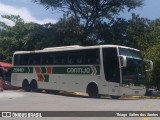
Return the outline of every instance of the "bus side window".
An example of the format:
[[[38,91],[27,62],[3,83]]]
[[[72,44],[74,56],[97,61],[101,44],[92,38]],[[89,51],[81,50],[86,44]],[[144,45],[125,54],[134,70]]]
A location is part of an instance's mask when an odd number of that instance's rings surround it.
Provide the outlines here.
[[[33,65],[34,61],[33,63],[33,55],[32,54],[28,54],[28,64],[26,65]]]
[[[23,54],[25,55],[21,55],[20,61],[20,65],[28,65],[29,63],[29,55],[27,54]]]
[[[68,60],[68,64],[71,65],[72,65],[72,59],[70,57]]]
[[[61,64],[64,65],[65,65],[66,61],[65,58],[62,58],[61,60]]]
[[[40,56],[38,55],[34,55],[34,54],[29,57],[31,57],[30,60],[31,65],[40,65]]]
[[[65,55],[60,56],[63,57],[61,59],[61,63],[62,65],[66,65],[67,63],[67,57],[69,56]]]
[[[52,57],[48,54],[46,54],[42,56],[42,59],[41,64],[44,65],[51,65],[52,63]]]
[[[77,59],[76,63],[80,65],[83,63],[83,59],[81,58],[77,58]]]
[[[23,55],[14,55],[14,65],[20,65],[21,63],[21,58],[22,60],[21,56]]]
[[[53,63],[52,64],[53,59],[52,56],[48,56],[46,60],[45,59],[45,64],[48,65],[52,65]]]
[[[79,65],[83,63],[82,56],[78,55],[70,55],[68,61],[69,64],[74,65]]]
[[[57,56],[54,56],[53,59],[53,65],[57,65],[58,64],[58,60]]]
[[[73,55],[71,55],[70,57],[69,55],[68,64],[70,65],[74,65],[75,63]]]
[[[46,63],[47,56],[45,55],[42,56],[41,64],[43,65],[47,64]]]
[[[86,55],[86,63],[89,64],[98,64],[99,63],[99,59],[96,55],[90,54],[88,55]]]
[[[96,64],[100,64],[100,53],[99,49],[88,49],[90,50],[85,50],[83,51],[84,57],[84,64],[89,64],[87,65]]]

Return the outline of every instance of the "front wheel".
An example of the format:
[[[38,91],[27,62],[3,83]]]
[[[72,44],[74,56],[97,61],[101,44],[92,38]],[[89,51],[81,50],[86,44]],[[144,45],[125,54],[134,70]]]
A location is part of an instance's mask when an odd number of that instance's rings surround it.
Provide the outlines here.
[[[91,85],[88,85],[87,90],[87,94],[88,92],[89,97],[94,98],[100,98],[100,96],[98,92],[98,88],[97,85],[93,84],[89,84]]]

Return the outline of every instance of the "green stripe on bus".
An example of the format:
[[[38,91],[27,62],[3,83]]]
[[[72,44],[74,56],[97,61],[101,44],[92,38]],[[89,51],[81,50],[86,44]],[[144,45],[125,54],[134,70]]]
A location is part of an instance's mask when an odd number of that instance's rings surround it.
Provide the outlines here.
[[[41,67],[41,73],[46,73],[46,67]]]
[[[98,66],[85,66],[77,67],[73,66],[75,67],[54,67],[52,71],[53,74],[87,74],[90,75],[88,74],[93,75],[99,75],[100,73],[100,67]]]
[[[28,71],[29,69],[28,73],[33,73],[33,67],[28,67]]]
[[[94,75],[99,75],[100,73],[100,66],[73,66],[67,67],[69,66],[65,67],[59,67],[55,66],[57,67],[52,67],[52,74],[79,74]],[[13,67],[13,71],[11,72],[16,73],[34,73],[35,71],[34,72],[34,67]],[[40,67],[41,69],[41,71],[39,71],[43,74],[47,73],[46,67]]]
[[[45,80],[43,81],[48,82],[49,82],[49,75],[45,74],[44,76]]]

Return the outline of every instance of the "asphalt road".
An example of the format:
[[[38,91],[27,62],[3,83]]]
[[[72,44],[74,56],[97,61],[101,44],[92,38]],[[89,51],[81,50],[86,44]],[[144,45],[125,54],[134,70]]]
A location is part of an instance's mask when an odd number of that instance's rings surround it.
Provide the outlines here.
[[[27,92],[19,91],[2,91],[4,92],[0,92],[0,111],[128,111],[126,112],[133,111],[160,111],[160,99],[154,99],[134,98],[123,98],[116,100],[112,99],[108,97],[103,97],[99,99],[87,98],[89,97],[78,95],[61,93],[57,95],[52,94],[40,93]],[[54,119],[55,119],[60,120],[80,120],[84,119],[91,120],[104,120],[108,119],[115,120],[160,120],[160,117],[108,117],[92,117],[88,116],[90,117],[54,117]],[[50,117],[46,118],[45,119],[46,120],[53,119]],[[44,118],[35,118],[38,120],[44,119]],[[10,118],[0,118],[4,120]],[[17,120],[17,118],[13,118],[11,119]],[[32,119],[34,118],[30,118],[28,119]]]

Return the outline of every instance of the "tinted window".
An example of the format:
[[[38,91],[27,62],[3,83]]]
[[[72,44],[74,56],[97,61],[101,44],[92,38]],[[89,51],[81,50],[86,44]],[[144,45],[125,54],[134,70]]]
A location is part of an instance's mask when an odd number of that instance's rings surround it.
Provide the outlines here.
[[[123,48],[119,48],[119,54],[122,55],[129,57],[139,58],[142,59],[142,57],[141,52],[135,50]]]
[[[112,82],[120,83],[120,73],[119,66],[119,62],[117,54],[117,49],[115,48],[103,48],[103,59],[104,71],[106,80]]]
[[[87,50],[79,50],[58,52],[51,52],[28,54],[23,54],[15,55],[14,58],[14,65],[85,65],[100,64],[100,53],[99,49],[89,49]]]

